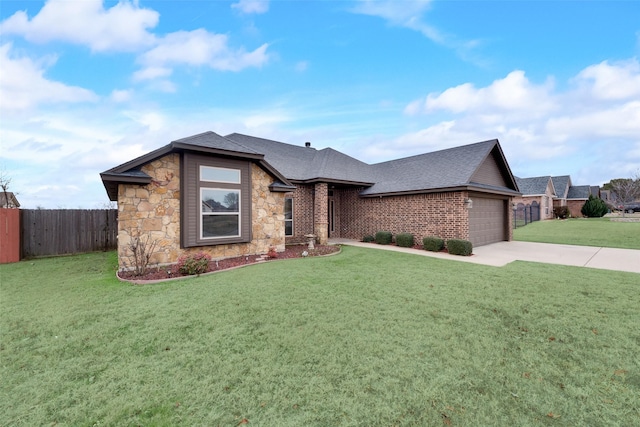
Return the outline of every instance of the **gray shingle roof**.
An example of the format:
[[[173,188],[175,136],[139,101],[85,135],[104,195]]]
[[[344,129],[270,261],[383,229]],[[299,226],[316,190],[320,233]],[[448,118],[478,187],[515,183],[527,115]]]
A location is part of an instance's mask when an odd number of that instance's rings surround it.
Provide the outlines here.
[[[212,132],[207,132],[174,141],[168,145],[103,173],[102,177],[110,197],[117,189],[118,180],[139,180],[145,177],[138,175],[140,166],[160,156],[176,150],[191,150],[257,159],[261,164],[284,182],[284,187],[289,186],[287,181],[304,182],[324,182],[348,184],[366,187],[360,194],[365,196],[442,190],[463,187],[471,187],[482,190],[517,193],[517,187],[496,139],[400,159],[370,165],[331,148],[317,150],[310,147],[293,145],[271,140],[235,133],[223,137]],[[508,187],[498,187],[472,182],[474,174],[492,152],[500,158],[498,162]]]
[[[370,165],[330,148],[320,150],[234,133],[225,137],[263,154],[266,160],[291,180],[306,182],[320,181],[360,183],[367,187],[360,194],[364,196],[393,193],[398,193],[456,187],[473,184],[470,180],[480,165],[498,144],[498,140],[491,140],[400,159]],[[478,185],[479,188],[489,189],[489,187]]]
[[[183,144],[216,150],[221,150],[251,155],[261,156],[261,153],[241,144],[210,131],[196,135],[180,139],[173,141],[173,144],[178,146]]]
[[[319,150],[246,135],[234,133],[225,137],[229,139],[263,154],[266,161],[277,169],[290,180],[297,181],[309,181],[321,179],[332,181],[371,183],[375,182],[369,166],[363,162],[330,148]]]
[[[589,185],[582,185],[580,186],[572,186],[570,187],[567,195],[567,199],[587,199],[591,193],[591,189]]]
[[[542,176],[538,177],[523,178],[515,177],[518,187],[521,193],[525,196],[540,195],[545,195],[549,181],[552,178],[549,176]]]
[[[564,176],[558,176],[552,177],[552,181],[556,192],[556,197],[562,199],[567,198],[568,189],[571,184],[571,180],[569,174]]]
[[[470,184],[473,175],[483,161],[497,144],[497,140],[491,140],[482,142],[385,162],[373,165],[375,175],[379,177],[373,186],[363,191],[361,195],[367,195],[402,192],[407,192],[419,190],[457,187]]]

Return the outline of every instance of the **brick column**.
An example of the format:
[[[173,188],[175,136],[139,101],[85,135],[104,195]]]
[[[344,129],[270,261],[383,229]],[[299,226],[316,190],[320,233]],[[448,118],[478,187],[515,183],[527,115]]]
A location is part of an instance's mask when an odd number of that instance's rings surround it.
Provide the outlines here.
[[[319,244],[326,244],[328,240],[328,187],[327,183],[317,183],[314,188],[315,192],[314,199],[314,233],[317,237]]]

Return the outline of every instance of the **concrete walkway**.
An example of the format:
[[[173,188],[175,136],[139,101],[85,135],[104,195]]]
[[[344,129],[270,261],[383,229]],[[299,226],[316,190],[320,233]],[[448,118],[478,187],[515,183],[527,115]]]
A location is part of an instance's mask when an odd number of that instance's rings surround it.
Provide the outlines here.
[[[330,239],[330,244],[340,244],[409,253],[443,259],[501,267],[516,260],[584,267],[640,273],[640,250],[621,249],[568,245],[551,244],[515,241],[495,243],[474,248],[472,256],[466,257],[387,245],[379,245],[372,243],[364,243],[359,241],[346,239]]]

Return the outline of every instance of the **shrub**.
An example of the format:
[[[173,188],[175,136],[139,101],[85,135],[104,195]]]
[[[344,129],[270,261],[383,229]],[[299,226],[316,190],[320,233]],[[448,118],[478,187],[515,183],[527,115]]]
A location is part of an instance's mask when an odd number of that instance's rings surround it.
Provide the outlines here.
[[[410,233],[400,233],[396,235],[396,242],[398,246],[403,247],[413,247],[414,245],[414,236]]]
[[[565,219],[569,217],[570,216],[570,212],[568,207],[566,206],[559,206],[553,208],[554,217],[561,219]]]
[[[190,275],[198,275],[204,273],[208,270],[208,265],[211,260],[211,256],[208,254],[203,252],[199,252],[195,254],[190,254],[181,256],[178,260],[177,265],[178,270],[183,274]]]
[[[582,214],[587,217],[598,218],[604,216],[608,212],[608,208],[605,202],[601,199],[590,194],[588,199],[583,206],[581,210]]]
[[[375,241],[375,237],[371,235],[367,235],[363,237],[362,241],[368,243],[373,242]]]
[[[471,256],[473,248],[471,242],[466,240],[458,239],[449,239],[446,243],[447,249],[450,254],[466,256]]]
[[[387,245],[392,243],[392,233],[387,231],[378,231],[375,235],[375,242],[378,244]]]
[[[444,248],[445,244],[443,239],[436,237],[427,237],[423,238],[423,246],[425,250],[437,252],[441,251]]]
[[[274,259],[278,257],[277,251],[275,246],[270,246],[267,255],[268,257]]]

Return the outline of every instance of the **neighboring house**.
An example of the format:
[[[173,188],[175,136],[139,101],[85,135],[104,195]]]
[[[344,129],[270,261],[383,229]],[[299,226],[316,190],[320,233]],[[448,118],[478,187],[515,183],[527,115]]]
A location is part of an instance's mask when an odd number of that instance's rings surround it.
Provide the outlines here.
[[[570,176],[567,175],[563,176],[551,177],[556,191],[556,197],[554,200],[554,207],[567,206],[572,217],[581,217],[582,215],[581,211],[584,204],[588,199],[590,194],[600,198],[600,191],[598,186],[581,185],[577,186],[572,185],[572,182]]]
[[[172,142],[166,146],[102,173],[101,177],[111,200],[119,203],[119,253],[121,267],[125,266],[129,243],[139,235],[148,235],[158,243],[152,261],[160,263],[174,262],[185,252],[205,250],[215,258],[264,253],[272,246],[282,251],[285,244],[305,241],[305,235],[314,234],[320,243],[326,243],[329,238],[361,239],[382,230],[413,233],[417,239],[432,235],[446,239],[457,238],[470,240],[475,246],[512,239],[511,200],[520,193],[498,141],[492,140],[406,158],[370,165],[330,148],[316,150],[308,143],[300,146],[239,134],[223,136],[207,132]]]
[[[543,220],[546,219],[553,219],[553,201],[556,196],[554,185],[550,176],[540,176],[542,177],[521,178],[515,177],[517,184],[522,196],[514,198],[513,202],[517,206],[520,204],[525,205],[529,205],[539,210],[539,218]]]
[[[19,208],[20,204],[15,196],[13,192],[9,192],[1,191],[0,189],[0,208]]]

